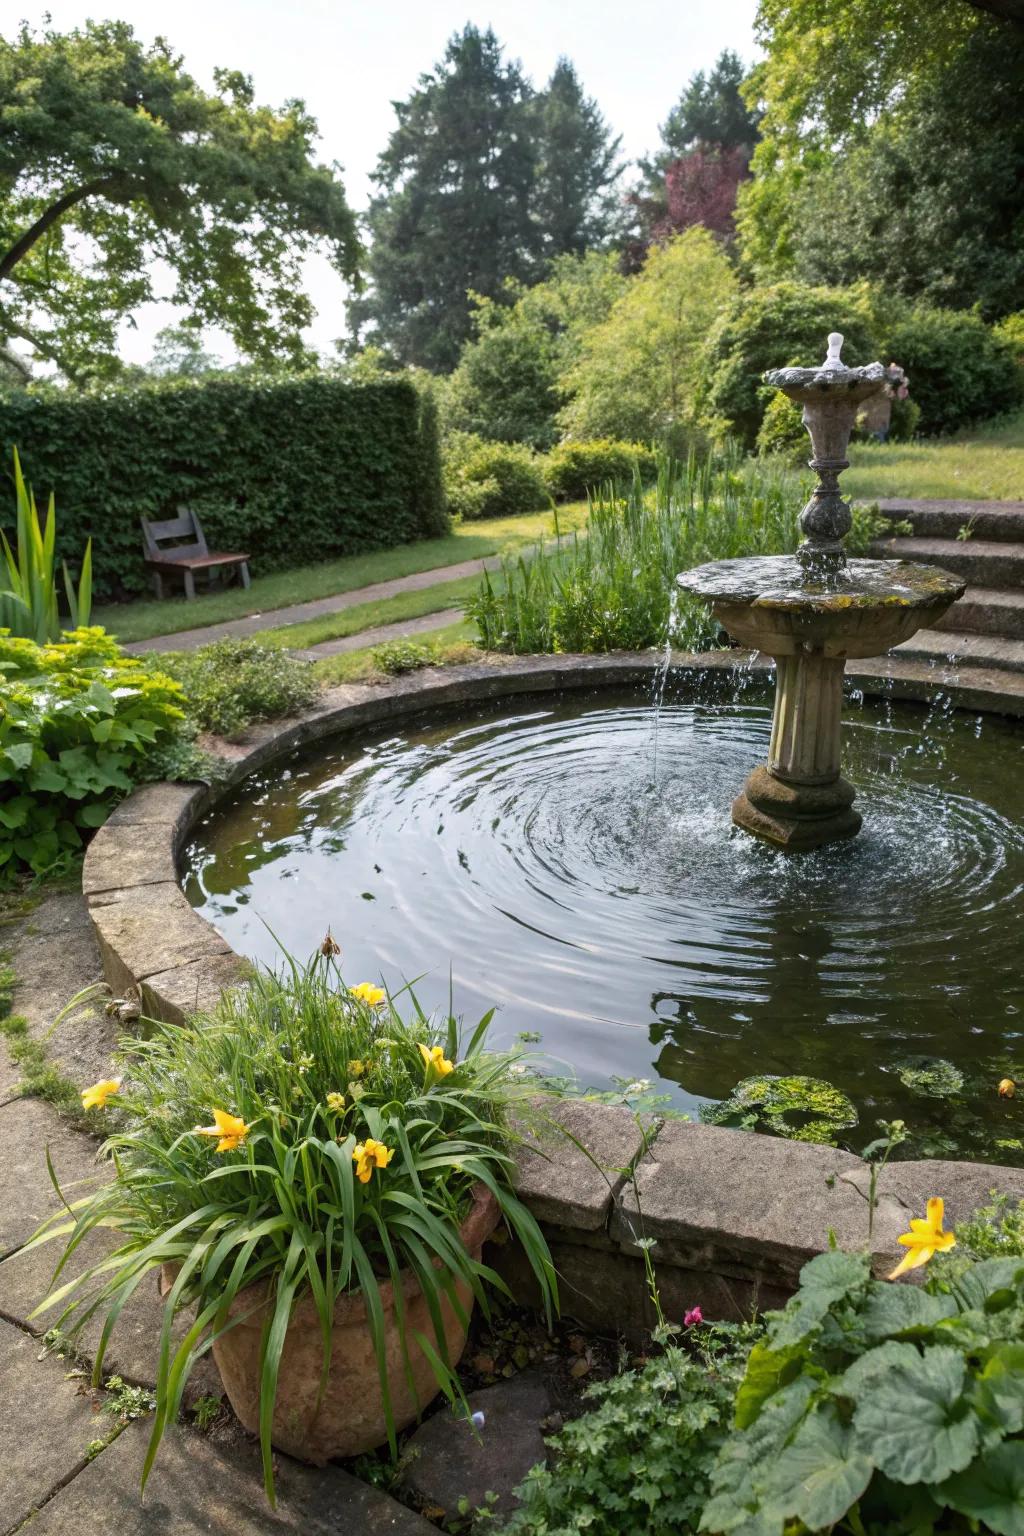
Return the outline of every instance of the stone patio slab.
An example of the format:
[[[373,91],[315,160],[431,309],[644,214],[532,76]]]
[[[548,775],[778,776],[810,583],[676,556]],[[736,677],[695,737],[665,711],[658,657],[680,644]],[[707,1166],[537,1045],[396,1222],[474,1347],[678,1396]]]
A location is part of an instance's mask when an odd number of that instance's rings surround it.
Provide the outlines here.
[[[67,1379],[68,1367],[55,1356],[40,1360],[40,1347],[37,1340],[5,1322],[0,1322],[0,1460],[3,1494],[0,1529],[13,1530],[58,1489],[86,1465],[86,1449],[92,1441],[113,1432],[114,1420],[98,1414],[92,1397],[79,1383]]]
[[[131,1425],[33,1518],[31,1536],[212,1536],[274,1536],[291,1531],[306,1536],[436,1536],[436,1528],[385,1494],[338,1469],[313,1470],[285,1458],[277,1458],[278,1508],[273,1511],[265,1499],[255,1446],[239,1444],[222,1448],[214,1439],[186,1429],[172,1429],[166,1434],[143,1499],[138,1489],[150,1425],[140,1422]]]
[[[91,1137],[68,1130],[52,1107],[39,1099],[19,1098],[0,1107],[0,1167],[3,1179],[3,1197],[0,1201],[0,1258],[25,1242],[58,1204],[46,1166],[46,1150],[49,1146],[55,1172],[70,1201],[89,1192],[103,1175],[96,1165],[97,1144]],[[3,1289],[3,1273],[0,1269],[0,1293]]]

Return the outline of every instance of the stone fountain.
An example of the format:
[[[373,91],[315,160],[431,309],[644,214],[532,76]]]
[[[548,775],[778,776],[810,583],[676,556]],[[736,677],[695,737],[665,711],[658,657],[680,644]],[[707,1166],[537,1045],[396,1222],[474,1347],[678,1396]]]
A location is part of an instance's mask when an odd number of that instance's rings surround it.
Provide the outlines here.
[[[678,575],[679,588],[708,601],[721,625],[742,644],[775,658],[778,673],[768,762],[755,767],[732,806],[734,824],[784,850],[803,850],[856,835],[863,819],[853,807],[855,791],[839,772],[843,673],[847,659],[877,656],[935,623],[964,590],[964,582],[936,567],[904,561],[848,559],[842,542],[851,527],[851,510],[839,491],[838,476],[848,465],[846,450],[859,406],[885,384],[881,363],[852,368],[841,362],[842,335],[831,333],[825,362],[818,368],[791,367],[767,372],[766,381],[803,406],[803,421],[810,435],[818,483],[798,520],[805,537],[795,556],[774,556],[713,562]]]

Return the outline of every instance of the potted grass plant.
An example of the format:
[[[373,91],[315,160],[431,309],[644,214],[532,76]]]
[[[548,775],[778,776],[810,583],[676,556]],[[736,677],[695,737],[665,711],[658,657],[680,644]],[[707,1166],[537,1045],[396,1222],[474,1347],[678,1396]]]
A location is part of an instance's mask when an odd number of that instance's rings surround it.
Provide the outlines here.
[[[64,1239],[64,1252],[42,1309],[60,1310],[55,1325],[72,1337],[97,1313],[106,1324],[94,1365],[99,1378],[107,1335],[125,1302],[148,1275],[160,1277],[164,1301],[154,1423],[142,1481],[147,1477],[166,1426],[177,1416],[192,1366],[211,1347],[232,1405],[244,1426],[260,1435],[267,1492],[273,1498],[272,1446],[316,1463],[390,1442],[440,1390],[456,1401],[461,1394],[455,1373],[475,1302],[486,1309],[488,1287],[503,1283],[481,1260],[482,1244],[501,1221],[522,1243],[549,1308],[557,1299],[551,1258],[536,1223],[512,1191],[512,1119],[526,1112],[532,1083],[513,1053],[487,1050],[488,1014],[467,1037],[452,1016],[435,1027],[408,992],[393,998],[373,985],[344,986],[330,937],[311,962],[257,975],[184,1027],[155,1024],[148,1036],[125,1044],[122,1073],[84,1092],[85,1107],[117,1118],[105,1146],[115,1177],[44,1224],[33,1242]],[[97,1226],[113,1230],[119,1239],[113,1253],[66,1281],[75,1250]],[[174,1320],[184,1308],[194,1308],[194,1320],[177,1343]]]

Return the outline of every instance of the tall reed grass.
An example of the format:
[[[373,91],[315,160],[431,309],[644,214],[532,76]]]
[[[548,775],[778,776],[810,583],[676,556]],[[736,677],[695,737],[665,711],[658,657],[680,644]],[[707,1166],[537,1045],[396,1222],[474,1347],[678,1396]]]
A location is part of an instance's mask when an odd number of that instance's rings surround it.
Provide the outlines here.
[[[793,551],[800,539],[796,521],[803,498],[801,477],[781,464],[754,460],[729,453],[714,459],[661,460],[656,485],[645,490],[638,476],[626,490],[609,483],[591,500],[587,529],[523,557],[505,559],[497,581],[485,575],[479,592],[467,606],[485,649],[515,653],[632,650],[665,644],[671,623],[673,641],[692,649],[708,649],[719,643],[719,628],[704,605],[677,592],[673,580],[680,571],[710,560]]]

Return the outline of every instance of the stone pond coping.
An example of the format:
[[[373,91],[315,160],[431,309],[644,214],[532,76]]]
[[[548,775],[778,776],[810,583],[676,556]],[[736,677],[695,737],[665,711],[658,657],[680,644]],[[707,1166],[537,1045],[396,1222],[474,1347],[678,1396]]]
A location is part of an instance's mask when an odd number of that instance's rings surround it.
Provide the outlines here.
[[[828,1246],[830,1231],[842,1246],[861,1246],[867,1238],[867,1165],[841,1150],[673,1120],[643,1129],[625,1107],[566,1100],[553,1110],[571,1138],[543,1132],[519,1152],[519,1188],[547,1235],[561,1277],[564,1310],[589,1325],[637,1333],[652,1322],[640,1239],[651,1238],[663,1308],[671,1317],[698,1303],[709,1317],[747,1317],[755,1307],[776,1306],[794,1289],[802,1263]],[[379,688],[349,686],[333,689],[303,716],[256,727],[237,745],[220,744],[229,769],[218,787],[158,783],[137,789],[98,831],[85,856],[83,887],[108,982],[117,995],[137,986],[146,1015],[178,1023],[194,1010],[212,1007],[223,990],[245,976],[246,964],[188,903],[179,885],[179,854],[196,822],[240,779],[295,750],[341,733],[427,710],[527,693],[650,682],[662,658],[645,653],[518,658],[414,673]],[[1024,1170],[961,1162],[894,1163],[881,1175],[871,1245],[880,1272],[895,1262],[897,1236],[933,1193],[943,1195],[953,1225],[997,1190],[1024,1198]],[[935,692],[935,675],[926,667],[897,679],[870,663],[857,665],[856,682],[866,689],[925,699]],[[674,669],[697,676],[727,672],[741,659],[735,651],[674,656]],[[510,1244],[490,1256],[520,1297],[530,1288],[522,1256]],[[958,692],[943,677],[942,690],[970,709],[1002,707],[967,684]],[[768,670],[768,661],[747,658],[747,666]]]

